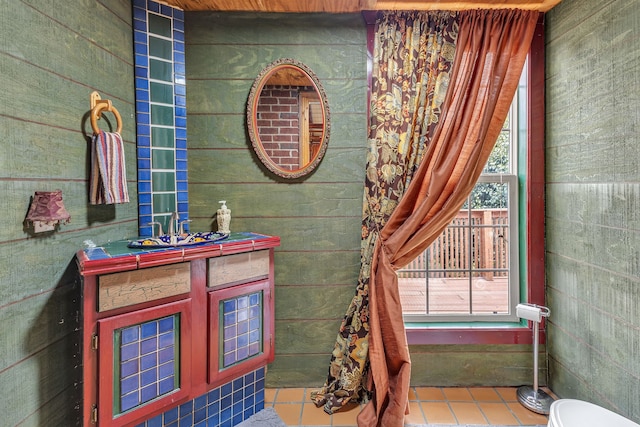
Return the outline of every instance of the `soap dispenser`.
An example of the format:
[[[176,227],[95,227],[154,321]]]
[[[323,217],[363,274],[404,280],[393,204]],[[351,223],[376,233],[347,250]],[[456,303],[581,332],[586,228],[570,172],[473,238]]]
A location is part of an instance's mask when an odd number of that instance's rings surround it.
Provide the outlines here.
[[[231,210],[227,208],[225,200],[218,202],[221,203],[221,207],[217,211],[217,219],[218,231],[219,233],[228,234],[230,233]]]

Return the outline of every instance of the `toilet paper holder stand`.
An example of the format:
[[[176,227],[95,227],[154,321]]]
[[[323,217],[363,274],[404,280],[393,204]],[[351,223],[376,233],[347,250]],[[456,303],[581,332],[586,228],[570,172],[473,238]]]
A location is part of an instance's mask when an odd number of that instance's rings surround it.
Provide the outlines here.
[[[521,303],[516,306],[516,313],[517,317],[533,322],[533,365],[534,377],[533,386],[522,386],[518,388],[517,393],[518,401],[526,408],[539,414],[548,415],[550,412],[550,407],[554,400],[548,393],[538,387],[538,364],[539,342],[539,324],[543,318],[549,317],[550,313],[549,308],[535,304]]]

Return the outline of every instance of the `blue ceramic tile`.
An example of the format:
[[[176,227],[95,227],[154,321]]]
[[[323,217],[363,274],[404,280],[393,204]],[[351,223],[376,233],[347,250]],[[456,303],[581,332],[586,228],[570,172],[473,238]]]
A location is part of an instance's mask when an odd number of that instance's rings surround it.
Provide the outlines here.
[[[239,334],[246,334],[249,330],[249,324],[248,320],[244,320],[246,321],[239,321],[237,325],[237,330]]]
[[[158,323],[159,329],[159,333],[161,333],[169,331],[173,331],[174,327],[174,319],[172,315],[171,317],[167,317],[159,320]]]
[[[140,400],[137,393],[132,393],[130,394],[122,397],[120,401],[120,405],[121,409],[122,412],[126,411],[136,406],[140,403]]]
[[[134,54],[136,54],[147,55],[148,53],[146,44],[142,43],[134,43]],[[138,85],[136,81],[136,87],[139,88],[143,89],[144,87],[145,86]]]
[[[150,321],[152,322],[147,322],[142,324],[140,328],[141,329],[141,333],[140,335],[141,339],[152,337],[156,335],[157,335],[157,328],[158,326],[157,321]]]
[[[157,373],[156,369],[148,369],[150,370],[143,371],[140,376],[140,385],[143,387],[151,385],[156,383],[157,379]]]
[[[153,352],[153,353],[141,357],[140,362],[140,368],[141,370],[145,370],[149,369],[158,365],[157,358],[157,353]]]
[[[232,385],[231,383],[227,383],[221,386],[221,397],[224,398],[231,395],[232,391]]]
[[[161,427],[163,426],[162,415],[157,415],[159,416],[154,417],[147,421],[147,427]]]
[[[237,340],[239,350],[242,347],[246,347],[249,343],[249,336],[246,334],[240,334],[242,335],[238,335]]]
[[[228,326],[236,323],[236,316],[235,312],[231,313],[228,313],[224,315],[224,320],[223,322],[224,326]]]
[[[150,130],[150,126],[147,124],[142,123],[138,123],[136,127],[138,135],[149,135],[151,134]]]
[[[142,91],[148,91],[149,89],[149,81],[146,79],[138,78],[136,79],[135,80],[135,86],[137,90]],[[148,95],[147,98],[148,100]]]
[[[146,32],[146,21],[144,21],[140,19],[136,19],[136,11],[134,10],[133,28],[135,31]]]
[[[175,119],[175,126],[177,127],[181,127],[186,128],[186,118],[176,116]]]
[[[146,43],[146,39],[147,39],[146,33],[139,31],[134,31],[134,42],[137,43]]]
[[[128,394],[138,389],[140,385],[139,384],[138,377],[139,376],[135,375],[126,378],[121,381],[120,386],[121,394],[123,395]]]
[[[186,203],[179,203],[178,206],[178,210],[180,213],[181,217],[186,215],[186,213],[188,208]],[[180,193],[178,193],[178,195],[180,199],[184,199],[182,192]]]
[[[179,414],[180,418],[182,418],[187,415],[193,412],[193,401],[190,401],[180,405]]]
[[[160,395],[168,393],[174,390],[175,388],[175,378],[172,376],[166,378],[161,380],[158,384],[158,388],[159,392]]]
[[[138,120],[139,121],[143,119],[143,117],[148,116],[148,114],[145,114],[150,112],[149,105],[149,103],[145,101],[140,101],[142,102],[136,102],[136,109],[137,113],[136,113]]]
[[[223,366],[226,367],[233,365],[237,360],[235,352],[231,353],[229,353],[224,355],[223,360]]]
[[[167,364],[163,364],[158,367],[158,375],[160,379],[168,378],[173,376],[174,374],[174,370],[175,364],[173,363],[165,363]]]
[[[157,339],[158,338],[154,337],[141,341],[140,346],[140,353],[144,355],[157,350]]]
[[[211,390],[207,395],[208,402],[211,404],[212,403],[219,400],[220,396],[220,389],[218,388]]]
[[[138,54],[136,55],[135,56],[136,66],[142,68],[147,68],[149,67],[149,63],[148,56],[144,54]]]
[[[157,397],[158,397],[157,388],[155,383],[152,383],[152,384],[142,388],[140,391],[140,398],[141,402],[147,402]]]
[[[120,357],[122,361],[127,361],[136,358],[139,354],[137,341],[136,343],[125,345],[122,346],[120,352]]]
[[[236,310],[236,301],[235,299],[231,299],[229,300],[225,300],[223,303],[223,312],[225,313]]]
[[[178,419],[178,406],[167,411],[163,414],[164,422],[165,424],[169,423]]]
[[[134,341],[137,341],[139,336],[138,333],[139,330],[137,326],[133,327],[131,327],[123,329],[121,333],[121,342],[122,344],[126,344],[130,343]]]
[[[134,71],[134,75],[137,77],[144,78],[148,78],[148,68],[140,67],[136,66]]]
[[[147,193],[147,194],[141,193],[143,194],[139,194],[138,199],[140,204],[147,204],[151,205],[152,201],[151,199],[151,195]],[[150,189],[150,184],[149,187]]]
[[[140,193],[150,193],[151,189],[151,183],[149,182],[139,182],[138,184],[138,188]],[[138,167],[144,166],[146,165],[150,165],[149,161],[144,162],[146,161],[139,160],[138,163]]]
[[[148,1],[148,5],[147,7],[149,11],[156,12],[160,12],[160,4],[154,1]]]

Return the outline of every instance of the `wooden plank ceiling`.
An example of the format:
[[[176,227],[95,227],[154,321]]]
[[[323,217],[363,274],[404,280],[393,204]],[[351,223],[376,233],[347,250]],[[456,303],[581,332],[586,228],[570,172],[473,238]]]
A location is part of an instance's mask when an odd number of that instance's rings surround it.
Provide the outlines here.
[[[515,8],[534,10],[545,12],[557,5],[562,0],[472,0],[462,1],[440,0],[163,0],[168,4],[189,11],[235,11],[258,12],[305,13],[317,12],[332,13],[353,13],[368,10],[453,10],[476,9]]]

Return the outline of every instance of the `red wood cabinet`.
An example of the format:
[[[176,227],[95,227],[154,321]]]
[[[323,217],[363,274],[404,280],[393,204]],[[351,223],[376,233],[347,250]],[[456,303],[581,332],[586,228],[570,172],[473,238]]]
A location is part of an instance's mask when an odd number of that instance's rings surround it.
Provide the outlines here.
[[[134,425],[207,392],[213,388],[272,361],[274,356],[273,326],[274,322],[274,249],[280,242],[278,237],[249,233],[232,233],[227,240],[201,246],[147,250],[129,249],[126,241],[112,242],[100,247],[83,249],[77,253],[82,305],[83,425],[114,426]]]

